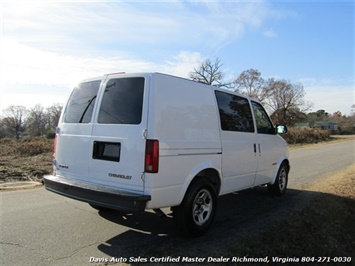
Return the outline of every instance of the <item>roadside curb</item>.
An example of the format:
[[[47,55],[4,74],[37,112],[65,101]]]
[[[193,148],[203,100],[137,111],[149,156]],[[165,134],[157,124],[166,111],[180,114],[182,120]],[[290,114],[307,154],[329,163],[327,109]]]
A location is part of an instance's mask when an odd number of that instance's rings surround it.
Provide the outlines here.
[[[43,186],[43,184],[39,182],[31,181],[25,181],[23,182],[12,182],[0,183],[0,191],[11,191],[13,190],[28,189]]]

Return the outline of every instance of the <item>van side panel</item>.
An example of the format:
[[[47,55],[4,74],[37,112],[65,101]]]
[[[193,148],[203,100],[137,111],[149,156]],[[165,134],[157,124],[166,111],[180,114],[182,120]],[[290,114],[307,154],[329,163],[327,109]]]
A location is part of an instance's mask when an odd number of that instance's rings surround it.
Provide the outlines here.
[[[199,172],[209,168],[217,169],[220,174],[220,155],[207,155],[203,156],[205,162],[201,162],[201,155],[193,155],[189,156],[183,155],[179,155],[175,156],[160,156],[160,165],[165,166],[160,168],[158,174],[145,174],[146,182],[146,188],[147,194],[151,195],[151,199],[147,204],[147,208],[161,208],[175,206],[180,204],[191,182]]]
[[[148,138],[153,137],[157,138],[161,141],[160,146],[162,151],[166,150],[170,151],[173,149],[181,149],[186,151],[190,149],[202,149],[204,150],[221,148],[220,139],[220,135],[217,108],[215,102],[215,98],[211,87],[201,84],[183,79],[161,74],[153,74],[151,81],[150,106]]]
[[[269,183],[274,183],[275,177],[276,179],[276,174],[282,162],[285,158],[284,154],[287,154],[287,145],[285,141],[278,135],[258,134],[257,138],[257,142],[260,143],[258,150],[258,169],[255,180],[254,186]]]
[[[160,153],[159,172],[156,174],[146,174],[145,186],[146,192],[152,196],[152,201],[148,203],[148,207],[153,208],[158,205],[161,207],[179,205],[184,195],[193,173],[197,165],[213,165],[219,173],[221,166],[221,147],[219,125],[216,105],[213,90],[208,86],[183,79],[155,73],[151,77],[148,123],[148,139],[159,139]]]

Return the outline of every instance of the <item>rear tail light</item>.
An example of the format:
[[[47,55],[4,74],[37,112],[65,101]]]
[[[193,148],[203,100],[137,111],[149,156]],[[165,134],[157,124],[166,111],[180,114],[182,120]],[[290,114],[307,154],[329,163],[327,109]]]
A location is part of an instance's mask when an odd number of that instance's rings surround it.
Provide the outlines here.
[[[145,163],[145,172],[150,173],[158,173],[159,165],[159,141],[157,140],[147,140],[146,143]]]

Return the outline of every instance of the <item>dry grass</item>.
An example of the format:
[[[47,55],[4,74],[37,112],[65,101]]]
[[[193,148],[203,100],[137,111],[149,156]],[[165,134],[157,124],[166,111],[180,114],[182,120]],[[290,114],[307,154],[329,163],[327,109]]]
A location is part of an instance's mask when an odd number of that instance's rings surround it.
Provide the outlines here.
[[[12,155],[24,157],[37,155],[50,152],[53,150],[53,140],[48,139],[44,138],[28,138],[19,140],[5,139],[0,139],[0,156],[10,156]]]
[[[31,138],[17,141],[9,139],[4,139],[0,140],[0,182],[27,181],[41,181],[44,174],[49,174],[52,170],[53,140],[42,138]]]
[[[304,256],[354,256],[355,244],[355,179],[354,175],[355,171],[355,165],[352,165],[340,173],[328,177],[320,183],[313,184],[305,189],[314,194],[310,201],[291,213],[286,217],[282,219],[274,226],[252,239],[247,239],[245,244],[236,246],[233,252],[237,252],[242,250],[248,254],[260,256],[267,254],[271,254],[275,256],[303,257]]]

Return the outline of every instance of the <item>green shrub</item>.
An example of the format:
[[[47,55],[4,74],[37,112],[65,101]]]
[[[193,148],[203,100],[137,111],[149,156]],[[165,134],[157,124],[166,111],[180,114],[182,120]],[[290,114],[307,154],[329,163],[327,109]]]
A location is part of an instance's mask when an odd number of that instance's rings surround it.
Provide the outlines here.
[[[46,138],[49,139],[54,139],[56,134],[54,131],[51,131],[46,133]]]
[[[289,128],[287,134],[283,135],[284,139],[289,143],[287,144],[300,144],[317,143],[322,141],[326,141],[330,139],[330,132],[326,130],[324,130],[317,128],[310,128],[302,127],[304,128],[299,128],[293,127],[295,128]]]

